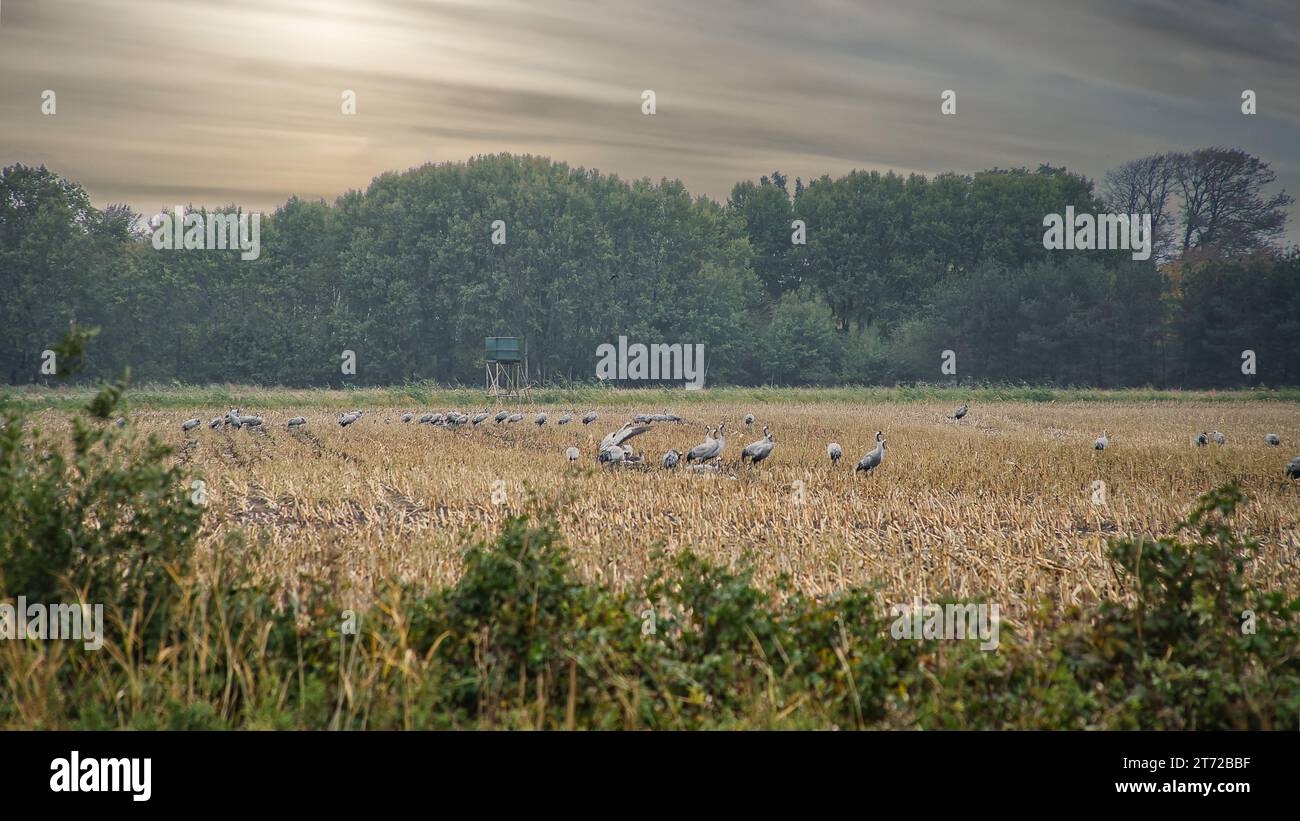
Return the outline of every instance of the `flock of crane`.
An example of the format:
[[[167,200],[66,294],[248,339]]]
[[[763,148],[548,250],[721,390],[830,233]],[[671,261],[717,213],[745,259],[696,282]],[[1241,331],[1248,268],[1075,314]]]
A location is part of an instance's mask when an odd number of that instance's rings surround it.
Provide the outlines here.
[[[636,454],[629,443],[634,438],[651,430],[654,422],[683,423],[682,417],[666,412],[657,414],[640,414],[603,438],[597,449],[596,460],[603,465],[636,465],[645,463],[644,454]],[[402,413],[401,422],[456,428],[466,425],[477,426],[491,418],[495,424],[514,424],[524,420],[524,413],[501,410],[494,415],[486,411],[470,415],[462,412],[426,413],[417,418],[413,412]],[[726,421],[714,428],[706,427],[704,441],[689,449],[684,456],[687,470],[702,473],[718,473],[726,445]],[[207,424],[213,430],[226,428],[264,430],[264,421],[261,416],[245,415],[238,409],[232,409],[224,415],[213,417]],[[757,465],[767,459],[773,451],[777,442],[765,425],[762,438],[747,444],[741,452],[741,461]],[[883,432],[876,431],[875,446],[859,460],[854,471],[870,474],[883,462],[887,445]],[[1212,441],[1220,446],[1226,444],[1226,436],[1217,430],[1198,434],[1192,441],[1198,447],[1206,446]],[[676,468],[683,459],[683,455],[673,448],[662,456],[661,465],[668,469]],[[359,421],[366,412],[357,410],[339,414],[338,423],[342,429]],[[830,442],[826,450],[832,466],[839,462],[844,450],[837,442]],[[1285,473],[1288,478],[1300,479],[1300,455],[1286,466]],[[1107,432],[1103,430],[1092,446],[1098,451],[1105,451],[1111,443]],[[187,434],[203,425],[202,419],[195,417],[181,423],[182,432]],[[295,430],[308,424],[304,416],[295,416],[286,422],[288,430]],[[959,423],[969,413],[969,404],[963,403],[951,416]],[[564,453],[570,462],[577,462],[582,455],[578,447],[568,447]],[[585,426],[597,421],[600,415],[594,410],[583,415],[580,421]],[[549,422],[549,414],[542,412],[535,415],[532,423],[541,428]],[[557,425],[567,425],[575,420],[575,413],[565,413],[555,421]],[[1266,445],[1280,446],[1280,437],[1273,432],[1265,435]],[[753,427],[754,417],[751,412],[743,418],[747,428]]]

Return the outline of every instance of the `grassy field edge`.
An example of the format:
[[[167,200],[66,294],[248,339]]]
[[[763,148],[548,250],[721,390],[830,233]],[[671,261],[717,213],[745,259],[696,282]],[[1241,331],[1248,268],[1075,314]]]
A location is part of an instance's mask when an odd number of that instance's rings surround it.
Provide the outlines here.
[[[323,389],[241,385],[178,385],[146,384],[130,387],[124,398],[131,407],[150,409],[246,407],[260,409],[294,408],[301,406],[342,409],[376,407],[459,407],[587,405],[644,409],[675,408],[710,402],[862,404],[1013,401],[1026,402],[1095,402],[1144,403],[1186,401],[1221,402],[1257,401],[1300,403],[1300,388],[1261,388],[1226,391],[1177,390],[1145,388],[1111,390],[1003,385],[957,386],[944,385],[878,386],[849,386],[814,388],[720,386],[697,390],[664,387],[624,388],[596,385],[531,389],[527,398],[491,399],[478,389],[423,382],[381,387]],[[23,386],[0,388],[0,402],[14,403],[26,410],[72,410],[85,404],[98,390],[94,385],[58,387]]]

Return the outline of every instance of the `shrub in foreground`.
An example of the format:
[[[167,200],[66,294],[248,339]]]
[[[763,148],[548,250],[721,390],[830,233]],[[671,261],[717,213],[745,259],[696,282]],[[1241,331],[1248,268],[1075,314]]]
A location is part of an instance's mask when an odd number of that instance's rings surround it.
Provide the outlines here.
[[[396,586],[365,613],[344,612],[337,591],[318,582],[289,595],[244,573],[239,542],[219,545],[205,570],[193,565],[200,516],[183,477],[157,442],[139,443],[92,415],[75,423],[69,449],[25,427],[21,413],[8,411],[0,432],[0,601],[25,596],[109,602],[115,617],[103,650],[86,650],[79,642],[0,641],[0,727],[267,728],[1141,728],[1186,729],[1289,728],[1300,709],[1300,601],[1251,586],[1244,571],[1258,546],[1230,526],[1242,492],[1232,484],[1205,495],[1185,523],[1189,538],[1114,540],[1109,554],[1127,595],[1061,618],[1033,610],[1014,635],[1004,624],[998,651],[981,653],[978,641],[893,640],[883,601],[870,589],[850,589],[819,600],[794,591],[784,579],[772,588],[757,586],[747,568],[723,568],[688,552],[656,558],[653,571],[635,591],[616,591],[579,579],[547,514],[508,519],[497,538],[470,545],[458,583],[432,592]],[[115,402],[111,391],[97,399],[98,417]]]

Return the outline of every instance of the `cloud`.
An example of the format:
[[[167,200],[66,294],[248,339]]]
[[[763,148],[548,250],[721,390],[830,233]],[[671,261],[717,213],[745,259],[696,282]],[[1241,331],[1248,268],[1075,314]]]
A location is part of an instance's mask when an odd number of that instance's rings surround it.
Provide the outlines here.
[[[293,195],[331,198],[388,170],[500,151],[531,152],[629,177],[678,177],[694,192],[724,198],[734,182],[778,169],[804,178],[868,168],[935,173],[1053,162],[1099,179],[1106,169],[1145,153],[1213,144],[1237,145],[1270,160],[1289,191],[1300,187],[1300,7],[1290,1],[1153,0],[908,2],[728,0],[587,1],[197,0],[185,3],[9,0],[0,21],[0,163],[42,161],[86,185],[97,202],[126,201],[145,212],[175,201],[271,208]],[[1261,113],[1250,119],[1238,111],[1242,88],[1256,90]],[[958,92],[958,116],[940,116],[938,95],[948,87]],[[57,116],[41,116],[38,95],[47,87],[59,93]],[[658,94],[658,114],[640,115],[640,92],[648,87]],[[339,113],[343,88],[359,96],[355,118]]]

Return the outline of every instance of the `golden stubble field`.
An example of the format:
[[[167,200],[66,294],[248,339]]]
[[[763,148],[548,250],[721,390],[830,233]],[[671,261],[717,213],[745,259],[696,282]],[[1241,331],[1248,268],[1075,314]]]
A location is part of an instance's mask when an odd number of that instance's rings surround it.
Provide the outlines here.
[[[370,408],[358,423],[341,430],[334,411],[265,412],[266,434],[244,430],[180,432],[179,423],[193,414],[207,420],[227,408],[194,408],[191,413],[143,409],[132,414],[133,424],[175,445],[177,458],[207,485],[204,551],[239,529],[254,572],[292,582],[302,576],[326,577],[360,605],[394,578],[432,587],[456,580],[467,535],[492,535],[505,516],[527,509],[530,496],[559,504],[560,525],[582,577],[621,588],[644,575],[652,551],[690,548],[720,563],[749,560],[765,583],[786,572],[800,589],[817,594],[876,581],[888,599],[986,596],[1012,618],[1031,601],[1048,600],[1054,608],[1124,594],[1103,555],[1108,535],[1170,533],[1203,491],[1237,477],[1250,497],[1236,523],[1264,543],[1250,574],[1295,593],[1300,587],[1300,483],[1285,480],[1282,468],[1300,449],[1300,407],[1283,403],[975,403],[965,421],[954,423],[948,405],[692,404],[682,424],[660,423],[631,443],[647,456],[647,468],[599,466],[595,445],[636,411],[597,407],[601,419],[590,425],[553,423],[564,411],[585,412],[587,407],[522,407],[524,422],[449,429],[398,421],[405,408]],[[703,440],[704,426],[729,421],[722,475],[696,475],[659,466],[666,449],[684,451]],[[739,463],[741,449],[767,424],[778,442],[772,456],[757,468]],[[852,471],[880,429],[889,440],[885,463],[871,477]],[[1226,446],[1193,447],[1194,433],[1214,428],[1228,435]],[[832,468],[825,449],[832,440],[843,445],[844,458]],[[304,431],[289,432],[284,421],[301,412],[309,421]],[[1111,448],[1097,453],[1091,444],[1105,427]],[[570,465],[563,452],[572,444],[582,449],[582,461]],[[1094,504],[1094,481],[1105,482],[1105,504]],[[506,502],[494,505],[492,488],[501,480]],[[540,409],[552,419],[540,429],[530,421]],[[1282,435],[1281,448],[1264,444],[1268,431]],[[757,416],[751,430],[742,423],[747,411]]]

